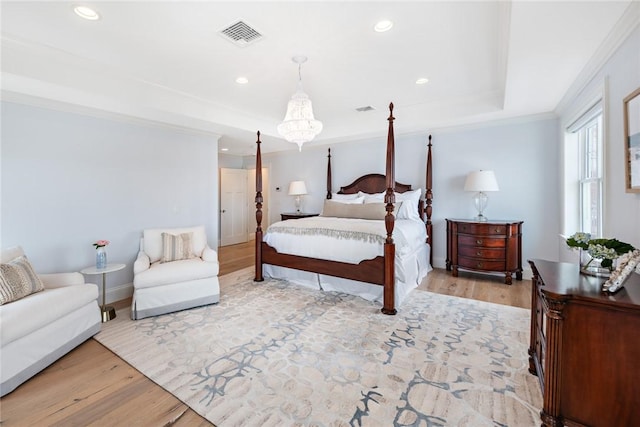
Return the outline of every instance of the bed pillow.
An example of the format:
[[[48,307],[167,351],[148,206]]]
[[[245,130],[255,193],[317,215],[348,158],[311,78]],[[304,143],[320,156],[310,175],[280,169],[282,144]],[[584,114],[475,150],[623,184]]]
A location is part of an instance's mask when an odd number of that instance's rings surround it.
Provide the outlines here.
[[[14,259],[7,263],[0,264],[0,305],[17,300],[37,292],[43,291],[44,287],[42,282],[33,269],[26,256],[22,255]]]
[[[192,232],[175,235],[163,232],[161,235],[163,244],[162,256],[159,263],[169,262],[193,258],[195,257],[192,251]]]
[[[334,201],[341,201],[357,199],[361,195],[357,193],[350,194],[346,194],[332,193],[332,197],[331,200]]]
[[[372,194],[368,193],[360,192],[358,194],[362,197],[364,197],[364,203],[384,203],[384,197],[386,193],[387,192],[376,193]]]
[[[399,205],[399,202],[404,202],[400,208],[395,210],[397,219],[409,219],[421,221],[418,211],[418,205],[422,192],[421,188],[416,190],[413,190],[402,193],[394,192],[396,201],[395,205]],[[364,197],[364,204],[377,203],[384,203],[384,199],[386,192],[371,194],[360,192],[359,194]]]
[[[403,202],[402,208],[398,210],[398,219],[409,219],[422,221],[419,215],[418,211],[418,207],[420,199],[422,195],[422,189],[418,189],[400,193],[395,193],[396,202],[400,201]]]
[[[324,206],[320,216],[329,217],[362,219],[375,220],[384,220],[386,213],[385,203],[352,204],[348,204],[336,202],[329,200],[325,200]],[[397,203],[394,207],[394,214],[395,216],[402,203]]]
[[[361,204],[363,203],[365,198],[363,197],[358,197],[356,194],[356,197],[352,198],[343,198],[333,199],[333,195],[331,200],[330,201],[337,203],[346,204]]]

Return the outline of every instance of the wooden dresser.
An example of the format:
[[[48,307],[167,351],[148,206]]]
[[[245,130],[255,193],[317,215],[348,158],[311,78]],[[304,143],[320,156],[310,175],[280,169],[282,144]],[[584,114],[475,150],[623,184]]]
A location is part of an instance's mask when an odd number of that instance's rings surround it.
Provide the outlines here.
[[[479,222],[470,220],[454,219],[447,219],[447,250],[446,269],[452,272],[453,277],[458,277],[458,269],[463,269],[481,272],[501,272],[505,274],[505,284],[512,284],[512,273],[516,275],[516,280],[522,280],[522,221],[497,221]]]
[[[600,292],[604,279],[581,275],[577,264],[561,263],[535,259],[529,261],[533,271],[529,370],[539,378],[543,394],[543,407],[541,413],[543,426],[637,426],[640,421],[640,275],[633,273],[619,292],[613,295]]]

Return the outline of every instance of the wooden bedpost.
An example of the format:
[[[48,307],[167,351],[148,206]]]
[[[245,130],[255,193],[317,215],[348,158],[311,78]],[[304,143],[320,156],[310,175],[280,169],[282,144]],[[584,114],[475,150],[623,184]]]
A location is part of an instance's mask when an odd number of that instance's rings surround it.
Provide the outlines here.
[[[431,141],[432,137],[430,134],[428,140],[428,147],[426,169],[426,191],[425,195],[426,201],[426,206],[425,210],[426,214],[426,222],[427,242],[430,246],[430,263],[433,267],[433,230],[431,216],[432,218],[432,203],[433,199],[432,184],[432,145]]]
[[[326,199],[332,199],[332,187],[331,180],[332,182],[331,171],[331,150],[332,149],[328,148],[328,153],[327,174],[327,192]]]
[[[386,161],[386,188],[385,199],[386,207],[385,224],[387,235],[384,247],[384,280],[383,303],[382,313],[389,315],[396,315],[395,302],[395,247],[392,235],[395,222],[395,218],[393,214],[395,198],[394,190],[395,184],[395,156],[394,137],[393,122],[395,118],[393,116],[393,103],[389,103],[389,109],[390,113],[388,119],[389,123],[387,144]]]
[[[257,224],[255,236],[255,276],[254,280],[259,282],[264,281],[262,267],[262,247],[263,233],[261,225],[262,219],[262,205],[263,201],[262,190],[262,168],[260,142],[260,131],[258,131],[256,145],[257,143],[256,158],[256,194],[255,198],[256,210],[256,222]]]

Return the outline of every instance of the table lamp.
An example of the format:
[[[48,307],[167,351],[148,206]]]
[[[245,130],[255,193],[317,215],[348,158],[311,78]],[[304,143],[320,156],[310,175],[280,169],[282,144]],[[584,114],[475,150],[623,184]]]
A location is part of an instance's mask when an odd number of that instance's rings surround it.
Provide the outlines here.
[[[289,188],[288,194],[291,196],[295,196],[295,202],[296,212],[301,213],[301,196],[307,194],[306,186],[304,181],[294,181],[290,183]]]
[[[495,175],[493,171],[485,171],[481,170],[472,172],[467,175],[464,187],[464,191],[472,191],[476,192],[473,197],[474,203],[478,213],[477,217],[475,219],[482,222],[487,221],[487,218],[483,214],[488,202],[488,195],[484,192],[495,191],[499,191],[499,189]]]

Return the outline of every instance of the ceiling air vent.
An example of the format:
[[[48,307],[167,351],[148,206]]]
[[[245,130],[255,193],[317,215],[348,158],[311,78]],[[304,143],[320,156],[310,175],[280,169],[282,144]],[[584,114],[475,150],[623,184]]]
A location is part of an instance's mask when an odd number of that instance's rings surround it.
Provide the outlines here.
[[[264,37],[257,31],[243,21],[237,21],[236,23],[232,24],[220,31],[220,34],[225,38],[237,45],[243,47],[260,40]]]
[[[367,106],[356,108],[356,111],[360,112],[364,112],[371,111],[375,110],[375,107],[368,105],[370,106]]]

